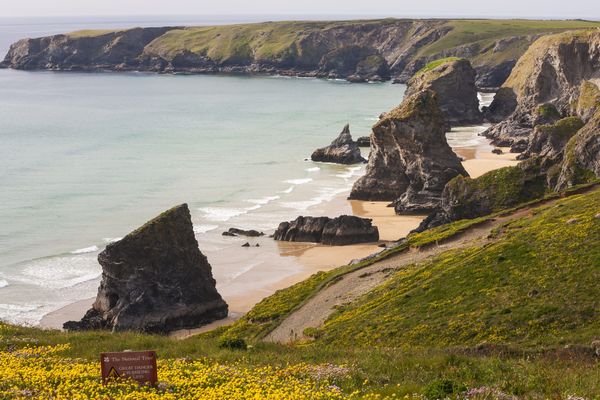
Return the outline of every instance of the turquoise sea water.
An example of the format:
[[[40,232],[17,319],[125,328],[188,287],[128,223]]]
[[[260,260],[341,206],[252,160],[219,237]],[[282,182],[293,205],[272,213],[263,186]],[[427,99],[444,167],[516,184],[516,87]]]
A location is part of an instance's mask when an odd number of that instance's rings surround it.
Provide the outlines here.
[[[0,318],[34,324],[42,315],[69,302],[94,295],[100,270],[95,258],[98,250],[171,206],[187,201],[190,206],[201,250],[218,250],[220,231],[232,226],[271,230],[282,220],[291,219],[347,190],[362,168],[305,162],[314,148],[328,144],[348,122],[355,137],[368,134],[378,114],[401,102],[404,86],[387,84],[355,85],[337,81],[268,77],[204,76],[180,76],[133,73],[65,73],[0,70]],[[236,271],[218,271],[214,275],[235,275]]]

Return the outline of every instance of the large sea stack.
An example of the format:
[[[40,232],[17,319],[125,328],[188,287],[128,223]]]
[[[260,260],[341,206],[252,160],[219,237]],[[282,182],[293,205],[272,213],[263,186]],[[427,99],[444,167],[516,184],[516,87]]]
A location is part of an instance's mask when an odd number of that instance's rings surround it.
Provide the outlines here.
[[[365,176],[361,177],[354,185],[350,197],[352,199],[394,201],[397,213],[421,213],[433,210],[439,203],[443,189],[447,182],[458,175],[468,175],[458,158],[446,141],[445,134],[448,128],[444,116],[437,103],[437,96],[433,91],[425,90],[410,96],[397,108],[385,114],[381,120],[373,127],[372,142],[372,150]]]
[[[199,249],[194,234],[188,205],[184,204],[168,210],[118,241],[110,244],[97,256],[103,271],[96,301],[81,321],[71,321],[64,324],[66,330],[110,329],[117,332],[126,330],[164,334],[174,330],[194,327],[227,317],[229,308],[216,289],[210,265]]]
[[[346,124],[341,132],[338,136],[329,146],[315,150],[311,156],[311,161],[336,163],[343,164],[350,164],[363,163],[367,161],[361,156],[360,148],[357,143],[353,141],[348,123]]]
[[[482,122],[482,116],[479,109],[479,103],[476,85],[476,72],[467,59],[448,58],[431,62],[409,80],[405,96],[408,97],[424,90],[433,90],[437,95],[438,104],[449,124],[454,125],[476,124]]]

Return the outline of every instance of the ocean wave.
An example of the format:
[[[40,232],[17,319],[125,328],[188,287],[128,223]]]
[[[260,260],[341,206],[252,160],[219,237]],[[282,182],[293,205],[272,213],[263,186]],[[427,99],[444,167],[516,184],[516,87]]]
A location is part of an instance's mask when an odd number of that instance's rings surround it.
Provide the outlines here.
[[[97,252],[100,249],[95,245],[88,247],[74,250],[69,253],[71,254],[81,254]]]
[[[316,172],[320,170],[320,168],[318,167],[310,167],[312,168],[307,168],[306,171],[309,172]]]
[[[261,264],[260,262],[256,263],[253,263],[244,267],[240,270],[227,274],[224,276],[228,279],[233,280],[243,275],[251,270],[255,267]]]
[[[210,221],[219,222],[225,222],[233,218],[247,213],[249,209],[245,208],[237,208],[215,207],[204,207],[197,210],[204,213],[204,218]]]
[[[94,256],[90,256],[78,255],[80,256],[60,257],[53,257],[35,260],[24,267],[19,274],[12,277],[11,279],[19,281],[23,283],[53,289],[58,289],[69,288],[85,282],[99,278],[101,275],[101,269]]]
[[[103,238],[103,241],[106,243],[113,243],[118,241],[122,239],[122,237],[119,237],[115,238]]]
[[[285,183],[289,183],[295,185],[300,185],[308,183],[314,180],[311,178],[301,178],[299,179],[292,179],[284,181]]]
[[[194,225],[194,227],[193,229],[196,234],[203,234],[216,229],[218,228],[218,225],[201,224],[199,225]]]
[[[0,288],[3,288],[8,286],[9,284],[6,280],[2,279],[0,279]]]

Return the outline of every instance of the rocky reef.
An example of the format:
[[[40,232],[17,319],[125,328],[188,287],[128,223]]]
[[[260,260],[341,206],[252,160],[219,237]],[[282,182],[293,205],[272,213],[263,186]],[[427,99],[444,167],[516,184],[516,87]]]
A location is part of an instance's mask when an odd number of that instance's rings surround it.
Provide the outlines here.
[[[542,37],[533,44],[520,59],[487,111],[486,116],[493,121],[502,121],[489,129],[484,135],[494,140],[495,144],[506,146],[518,144],[514,151],[526,146],[536,125],[552,123],[562,118],[573,114],[573,109],[580,98],[593,98],[596,90],[593,86],[594,80],[600,78],[600,30],[589,30],[562,33]],[[586,101],[582,101],[579,109],[580,117],[589,118],[592,114],[589,106],[586,111]]]
[[[194,327],[227,317],[228,307],[216,289],[210,265],[199,249],[194,234],[188,205],[184,204],[168,210],[118,241],[110,244],[97,256],[102,268],[102,278],[96,299],[92,307],[80,321],[71,321],[64,324],[66,330],[108,329],[119,332],[126,330],[164,334],[174,330]]]
[[[322,162],[327,162],[343,164],[350,164],[363,163],[367,161],[361,156],[360,148],[357,143],[353,141],[350,131],[349,125],[347,124],[338,136],[329,146],[315,150],[311,156],[311,161]]]
[[[427,20],[385,19],[356,21],[272,22],[223,26],[191,27],[139,28],[114,31],[90,30],[32,39],[24,39],[13,44],[0,66],[19,69],[80,70],[148,71],[163,73],[260,73],[347,79],[354,82],[375,81],[393,79],[398,82],[406,82],[429,62],[446,57],[460,57],[469,59],[477,72],[477,86],[481,88],[498,88],[509,75],[517,59],[540,34],[591,26],[587,21],[559,21],[513,22],[513,27],[524,34],[515,36],[503,20],[488,20],[483,24],[477,21],[432,19]],[[473,34],[465,36],[465,30]]]
[[[365,175],[354,184],[349,199],[389,201],[393,201],[397,213],[419,213],[428,212],[436,208],[441,198],[442,191],[447,182],[458,175],[468,175],[458,158],[446,141],[445,134],[448,128],[445,118],[438,105],[436,92],[425,90],[406,98],[400,106],[389,112],[373,127],[372,142],[372,151]]]
[[[372,220],[353,216],[343,215],[332,219],[328,217],[306,217],[300,216],[296,220],[288,222],[282,222],[277,229],[274,235],[274,240],[287,241],[320,243],[327,245],[346,245],[360,243],[378,242],[379,238],[378,228],[372,225]]]
[[[430,62],[409,80],[406,92],[407,97],[424,90],[433,90],[437,95],[438,104],[447,122],[453,125],[477,124],[482,122],[482,116],[480,110],[477,89],[475,84],[476,72],[467,59],[447,58]]]

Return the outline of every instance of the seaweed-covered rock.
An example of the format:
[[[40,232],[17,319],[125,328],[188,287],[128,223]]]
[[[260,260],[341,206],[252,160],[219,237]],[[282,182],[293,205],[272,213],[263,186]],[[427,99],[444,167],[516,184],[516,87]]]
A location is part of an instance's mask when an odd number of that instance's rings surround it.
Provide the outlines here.
[[[446,141],[445,133],[448,128],[443,115],[437,104],[436,95],[433,91],[426,90],[407,97],[399,107],[387,113],[383,117],[373,128],[371,154],[365,175],[354,184],[350,197],[352,199],[394,201],[397,213],[419,213],[431,211],[438,205],[443,189],[447,182],[457,175],[468,175],[458,158]]]
[[[546,178],[540,169],[539,159],[532,159],[513,167],[506,167],[489,172],[475,179],[459,176],[448,182],[444,190],[439,208],[425,219],[416,230],[421,231],[450,222],[465,219],[470,219],[486,215],[496,211],[514,206],[520,203],[541,197],[547,189]]]
[[[479,123],[483,120],[479,107],[478,93],[475,84],[476,73],[467,59],[448,58],[431,62],[413,76],[408,83],[406,93],[407,97],[424,90],[433,90],[437,95],[438,104],[448,122],[452,125],[459,125]]]
[[[238,236],[257,237],[264,236],[265,234],[256,230],[250,229],[252,230],[245,230],[237,228],[229,228],[228,231],[223,232],[222,236]]]
[[[179,329],[196,327],[227,316],[228,307],[216,289],[210,265],[199,249],[194,234],[188,205],[184,204],[168,210],[118,241],[110,244],[97,256],[103,270],[98,294],[93,306],[79,322],[71,321],[64,325],[65,329],[80,330],[101,328],[116,331],[130,330],[143,332],[164,333]]]
[[[563,159],[556,185],[556,189],[559,190],[578,184],[587,182],[600,177],[600,110],[597,110],[593,117],[569,140],[564,150]]]
[[[371,220],[352,216],[343,215],[332,219],[328,217],[299,217],[295,220],[290,222],[282,222],[279,226],[274,235],[275,240],[287,241],[320,243],[328,245],[346,245],[360,243],[377,242],[379,238],[378,228],[372,225]]]
[[[545,163],[555,164],[561,161],[563,150],[570,139],[584,124],[579,117],[568,117],[560,120],[553,124],[549,124],[539,125],[535,127],[532,137],[529,142],[528,148],[517,158],[524,159],[533,156],[538,156],[543,158]]]
[[[343,164],[351,164],[362,163],[367,162],[361,155],[359,146],[353,141],[348,124],[347,124],[338,136],[329,146],[315,150],[311,156],[312,161],[323,162],[329,162]]]

